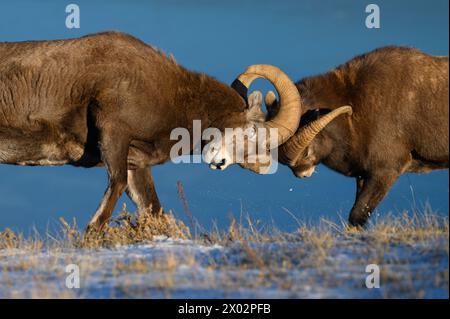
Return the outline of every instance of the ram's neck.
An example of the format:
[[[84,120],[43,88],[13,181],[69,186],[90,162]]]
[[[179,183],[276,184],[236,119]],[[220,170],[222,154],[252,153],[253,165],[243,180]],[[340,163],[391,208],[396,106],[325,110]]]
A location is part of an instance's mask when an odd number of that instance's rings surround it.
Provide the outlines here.
[[[243,117],[245,109],[245,103],[235,90],[229,86],[214,79],[204,74],[191,73],[184,76],[184,85],[180,86],[178,90],[177,98],[185,114],[185,120],[187,125],[192,124],[192,120],[201,120],[202,128],[215,127],[222,130],[226,127],[231,127],[238,126],[243,123],[233,123],[232,118],[237,117]]]
[[[306,78],[305,78],[296,84],[302,98],[302,106],[303,112],[314,109],[323,108],[334,109],[343,105],[349,104],[351,100],[350,92],[348,88],[352,81],[351,76],[349,76],[347,72],[341,69],[335,69],[325,74]]]
[[[339,68],[322,75],[306,78],[297,83],[298,88],[303,102],[302,106],[304,118],[309,117],[305,113],[312,110],[319,109],[335,109],[344,105],[352,105],[351,89],[354,83],[355,77],[347,70]],[[352,152],[350,143],[347,142],[355,139],[351,120],[348,116],[342,115],[335,119],[329,124],[316,136],[311,145],[316,158],[321,162],[333,169],[347,175],[351,174],[352,169],[347,165],[350,161],[349,156]]]

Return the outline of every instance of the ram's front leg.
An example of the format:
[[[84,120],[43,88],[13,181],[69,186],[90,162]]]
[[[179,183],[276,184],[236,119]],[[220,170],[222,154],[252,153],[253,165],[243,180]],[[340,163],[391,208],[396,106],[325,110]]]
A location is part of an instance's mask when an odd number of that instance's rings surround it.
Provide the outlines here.
[[[353,207],[350,213],[349,220],[350,225],[358,227],[363,227],[366,223],[372,212],[384,197],[399,175],[396,171],[387,171],[382,174],[382,172],[378,172],[377,174],[357,181],[357,196]]]
[[[151,173],[150,168],[144,167],[146,168],[139,168],[132,170],[128,170],[128,180],[126,192],[130,199],[134,202],[140,212],[149,208],[153,214],[159,214],[161,207],[154,185],[153,179]]]
[[[95,214],[88,225],[87,233],[94,231],[99,231],[109,220],[117,201],[127,186],[127,157],[129,145],[129,139],[121,132],[116,128],[102,130],[101,135],[100,149],[103,160],[108,171],[108,186],[104,195],[102,201]]]

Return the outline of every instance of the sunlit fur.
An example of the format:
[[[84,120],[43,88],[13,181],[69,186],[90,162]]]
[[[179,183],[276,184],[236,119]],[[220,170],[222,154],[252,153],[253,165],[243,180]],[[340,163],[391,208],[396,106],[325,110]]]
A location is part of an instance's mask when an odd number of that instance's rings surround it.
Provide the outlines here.
[[[169,138],[173,128],[187,128],[192,135],[192,120],[200,120],[203,128],[214,127],[218,129],[244,127],[249,126],[249,111],[245,102],[235,90],[207,75],[186,70],[169,57],[132,36],[116,32],[107,32],[68,40],[0,43],[0,163],[26,165],[59,165],[68,164],[81,167],[106,166],[109,174],[109,184],[102,201],[90,224],[91,229],[99,228],[109,220],[115,204],[122,192],[126,191],[141,209],[150,208],[157,212],[160,206],[148,167],[170,160],[170,150],[175,141]]]

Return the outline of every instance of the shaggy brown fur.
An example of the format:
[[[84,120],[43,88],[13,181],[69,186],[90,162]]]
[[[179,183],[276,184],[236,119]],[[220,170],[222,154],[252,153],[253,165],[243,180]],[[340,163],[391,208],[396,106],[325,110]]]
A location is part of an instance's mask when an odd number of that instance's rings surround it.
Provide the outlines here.
[[[335,109],[346,104],[353,107],[353,115],[340,115],[318,134],[296,163],[290,166],[295,175],[303,177],[303,172],[311,172],[315,165],[322,163],[330,168],[347,176],[355,177],[357,182],[357,191],[355,203],[350,213],[349,222],[353,225],[364,225],[372,212],[399,176],[406,172],[427,172],[434,169],[448,168],[449,160],[448,57],[437,57],[428,55],[414,49],[398,47],[385,47],[357,57],[325,74],[304,79],[297,83],[297,87],[303,100],[303,111],[302,122],[296,134],[298,134],[316,109]],[[290,147],[289,141],[280,148],[280,152]]]
[[[36,41],[13,43],[0,43],[0,163],[24,165],[60,165],[67,164],[84,167],[106,165],[109,176],[109,184],[102,201],[90,224],[95,229],[101,227],[110,217],[118,198],[125,189],[141,210],[152,206],[154,212],[159,212],[160,205],[148,167],[166,162],[169,158],[170,150],[175,141],[169,139],[172,129],[182,127],[191,130],[193,119],[201,120],[203,129],[212,126],[219,129],[242,127],[248,122],[245,101],[230,87],[206,75],[188,71],[161,53],[132,36],[115,32],[107,32],[74,39],[51,41]]]

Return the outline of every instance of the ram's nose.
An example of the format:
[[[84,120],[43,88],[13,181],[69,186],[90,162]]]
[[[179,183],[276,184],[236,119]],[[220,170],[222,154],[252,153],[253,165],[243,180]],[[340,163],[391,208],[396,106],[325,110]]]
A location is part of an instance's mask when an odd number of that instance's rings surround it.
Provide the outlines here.
[[[216,169],[223,170],[229,165],[226,165],[226,159],[223,159],[219,162],[215,163],[211,163],[210,166],[211,169]]]
[[[300,178],[304,178],[309,177],[315,172],[315,167],[311,167],[310,169],[306,170],[298,171],[294,171],[295,176]]]

